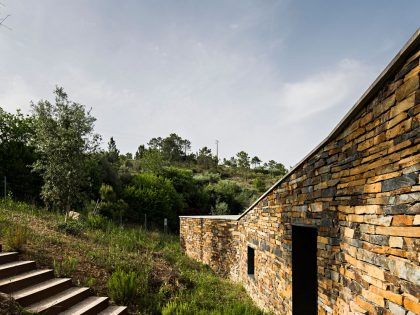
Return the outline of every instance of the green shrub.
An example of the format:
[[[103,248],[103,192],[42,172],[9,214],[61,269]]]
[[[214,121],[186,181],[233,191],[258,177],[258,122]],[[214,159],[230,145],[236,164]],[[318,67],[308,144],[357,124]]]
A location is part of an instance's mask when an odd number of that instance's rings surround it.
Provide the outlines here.
[[[107,226],[107,222],[108,223],[106,219],[100,215],[91,213],[88,213],[85,220],[85,225],[90,228],[97,229],[103,229]]]
[[[134,300],[138,293],[139,288],[142,284],[141,278],[135,271],[126,272],[118,268],[111,276],[108,281],[108,291],[110,296],[114,302],[119,303],[124,305],[133,304]]]
[[[130,184],[124,191],[124,198],[129,206],[129,211],[127,211],[127,217],[132,221],[143,223],[144,214],[147,214],[147,221],[158,227],[163,227],[163,219],[167,217],[171,228],[176,229],[178,226],[178,216],[179,211],[182,206],[182,202],[180,196],[174,188],[171,181],[163,177],[148,173],[145,173],[134,176]]]
[[[228,204],[225,202],[218,202],[215,207],[211,210],[211,214],[214,215],[225,215],[230,213],[229,211]]]
[[[68,220],[67,222],[63,222],[58,224],[57,229],[58,227],[58,230],[70,235],[79,236],[83,234],[84,227],[82,223],[80,221],[72,220]]]
[[[54,268],[54,272],[57,277],[71,277],[73,273],[77,270],[78,262],[79,261],[75,258],[69,257],[70,256],[66,256],[59,260],[55,260],[55,258],[53,262]]]
[[[123,200],[120,199],[114,202],[101,202],[99,206],[99,210],[101,214],[102,215],[113,220],[114,221],[122,223],[121,222],[123,217],[128,207],[127,203]]]
[[[22,225],[17,224],[10,227],[6,230],[5,238],[5,242],[7,246],[10,250],[18,251],[22,251],[27,242],[28,236],[28,229],[27,227]]]

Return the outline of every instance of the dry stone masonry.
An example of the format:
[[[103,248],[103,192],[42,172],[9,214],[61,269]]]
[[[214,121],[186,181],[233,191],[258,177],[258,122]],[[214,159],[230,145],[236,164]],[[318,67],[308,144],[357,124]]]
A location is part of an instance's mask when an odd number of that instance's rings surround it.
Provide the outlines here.
[[[406,45],[327,139],[240,216],[181,217],[180,230],[182,248],[189,256],[208,265],[219,274],[241,283],[259,306],[278,314],[296,314],[298,306],[294,304],[293,288],[294,252],[301,251],[294,242],[294,227],[316,228],[316,313],[321,314],[420,314],[420,83],[420,30],[418,30]],[[255,256],[252,275],[249,270],[250,248]],[[309,265],[310,241],[308,237],[308,259]]]

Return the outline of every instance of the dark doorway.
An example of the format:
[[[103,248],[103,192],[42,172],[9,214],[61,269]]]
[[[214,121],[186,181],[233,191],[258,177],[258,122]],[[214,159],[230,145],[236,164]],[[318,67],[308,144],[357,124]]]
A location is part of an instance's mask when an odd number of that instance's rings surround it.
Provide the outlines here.
[[[293,315],[317,315],[317,229],[310,227],[292,226],[292,295],[293,307]]]

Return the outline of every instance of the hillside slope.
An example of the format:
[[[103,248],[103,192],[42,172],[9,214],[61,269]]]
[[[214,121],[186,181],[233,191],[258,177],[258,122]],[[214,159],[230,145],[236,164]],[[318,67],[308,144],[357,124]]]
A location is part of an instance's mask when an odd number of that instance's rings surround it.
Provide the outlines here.
[[[140,226],[122,227],[98,217],[89,215],[78,221],[71,221],[65,224],[63,217],[25,204],[8,199],[0,201],[0,241],[6,250],[20,245],[20,238],[26,241],[21,258],[35,260],[39,267],[55,268],[57,275],[71,276],[77,285],[91,286],[96,294],[109,295],[117,300],[123,298],[122,289],[109,279],[116,278],[118,273],[130,274],[135,278],[136,290],[125,294],[133,294],[128,301],[130,314],[262,314],[253,304],[242,288],[226,280],[216,277],[208,267],[193,261],[181,254],[178,236],[143,230]]]

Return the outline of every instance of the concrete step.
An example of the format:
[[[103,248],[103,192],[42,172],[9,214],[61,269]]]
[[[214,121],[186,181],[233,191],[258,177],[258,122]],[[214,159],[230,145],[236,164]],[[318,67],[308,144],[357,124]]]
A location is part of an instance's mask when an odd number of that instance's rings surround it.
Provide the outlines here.
[[[9,277],[35,269],[36,265],[34,261],[14,261],[16,262],[11,262],[0,265],[0,279],[8,278]]]
[[[90,293],[89,288],[85,287],[72,287],[68,289],[50,297],[35,303],[27,307],[28,311],[45,315],[55,315],[67,309],[89,297]]]
[[[58,314],[65,315],[96,315],[108,307],[108,302],[109,298],[107,297],[100,297],[92,296],[94,297],[89,297],[83,301],[77,304],[63,312],[62,312]]]
[[[0,264],[3,264],[11,262],[19,260],[18,259],[18,252],[0,252]]]
[[[54,277],[54,272],[50,268],[46,270],[34,270],[16,275],[11,277],[0,280],[0,292],[9,293],[20,290],[26,287],[34,285],[41,282],[45,281]]]
[[[104,310],[97,314],[100,315],[124,315],[128,314],[127,309],[127,307],[123,306],[109,306]]]
[[[17,301],[21,305],[25,307],[29,305],[56,294],[65,290],[72,286],[70,278],[54,278],[28,287],[21,290],[17,291],[11,293],[11,297]]]

